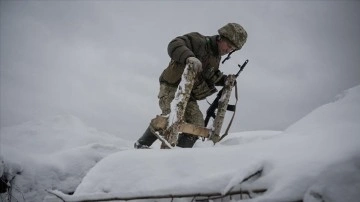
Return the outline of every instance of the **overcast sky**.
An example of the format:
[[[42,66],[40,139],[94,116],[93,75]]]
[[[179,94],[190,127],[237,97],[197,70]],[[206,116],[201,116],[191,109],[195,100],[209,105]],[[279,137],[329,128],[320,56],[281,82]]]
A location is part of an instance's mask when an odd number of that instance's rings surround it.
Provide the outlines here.
[[[282,130],[319,106],[332,101],[335,96],[344,90],[360,84],[360,22],[360,1],[197,1],[93,1],[1,1],[0,32],[0,119],[1,127],[63,114],[71,114],[78,117],[90,126],[132,140],[137,139],[148,125],[151,118],[160,113],[157,97],[159,86],[158,77],[168,64],[167,45],[174,37],[190,32],[196,31],[206,35],[216,35],[218,29],[229,22],[241,23],[248,33],[248,39],[242,50],[233,54],[231,59],[220,67],[225,74],[234,73],[238,70],[237,65],[249,58],[249,63],[238,79],[239,97],[237,112],[231,132],[249,130]],[[201,108],[205,111],[207,107],[206,101],[201,101]]]

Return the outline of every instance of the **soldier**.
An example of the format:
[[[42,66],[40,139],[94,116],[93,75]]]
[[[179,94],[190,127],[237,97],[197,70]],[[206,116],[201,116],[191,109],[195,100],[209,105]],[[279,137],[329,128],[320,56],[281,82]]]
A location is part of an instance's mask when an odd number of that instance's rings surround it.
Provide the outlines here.
[[[229,23],[218,30],[219,35],[209,36],[204,36],[196,32],[189,33],[182,36],[178,36],[169,43],[168,48],[168,53],[171,59],[169,65],[162,73],[159,78],[160,84],[160,91],[158,95],[160,107],[163,115],[171,114],[170,104],[175,97],[175,93],[180,82],[182,74],[185,68],[186,64],[192,64],[193,68],[197,72],[193,88],[191,92],[190,98],[186,106],[184,118],[187,123],[193,124],[199,126],[204,127],[204,117],[198,106],[197,100],[202,100],[216,92],[215,86],[219,86],[224,85],[227,76],[222,73],[219,69],[221,57],[225,55],[241,49],[247,38],[247,33],[242,26],[236,23]],[[152,132],[151,123],[143,135],[135,142],[134,147],[138,149],[143,148],[149,148],[155,142],[157,138]],[[192,148],[198,137],[193,135],[183,133],[179,135],[177,146],[184,148]]]

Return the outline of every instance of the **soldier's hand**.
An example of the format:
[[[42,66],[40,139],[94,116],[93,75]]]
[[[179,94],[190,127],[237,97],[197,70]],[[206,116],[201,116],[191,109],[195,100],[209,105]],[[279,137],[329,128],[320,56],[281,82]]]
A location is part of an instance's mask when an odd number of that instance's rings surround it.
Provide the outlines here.
[[[187,57],[186,63],[191,67],[192,67],[194,71],[198,73],[202,71],[202,64],[200,60],[195,57],[189,57],[188,59]]]
[[[231,74],[229,75],[227,75],[227,77],[225,81],[225,85],[229,85],[233,86],[236,85],[236,76]]]

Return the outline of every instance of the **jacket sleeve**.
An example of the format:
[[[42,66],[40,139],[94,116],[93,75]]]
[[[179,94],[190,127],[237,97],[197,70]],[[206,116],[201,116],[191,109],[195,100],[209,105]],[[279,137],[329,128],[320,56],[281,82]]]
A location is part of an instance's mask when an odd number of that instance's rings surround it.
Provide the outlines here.
[[[192,48],[196,47],[196,41],[197,41],[194,37],[192,33],[181,36],[177,37],[170,42],[168,46],[168,53],[171,59],[182,64],[186,64],[186,59],[189,57],[195,57],[195,55]]]

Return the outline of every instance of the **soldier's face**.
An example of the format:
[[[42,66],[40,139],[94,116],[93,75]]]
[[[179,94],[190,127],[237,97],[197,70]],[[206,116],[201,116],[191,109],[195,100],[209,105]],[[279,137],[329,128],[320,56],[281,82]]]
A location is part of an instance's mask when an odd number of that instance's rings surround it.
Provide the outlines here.
[[[218,46],[219,52],[221,56],[225,55],[236,49],[231,43],[226,40],[222,39],[218,41]]]

